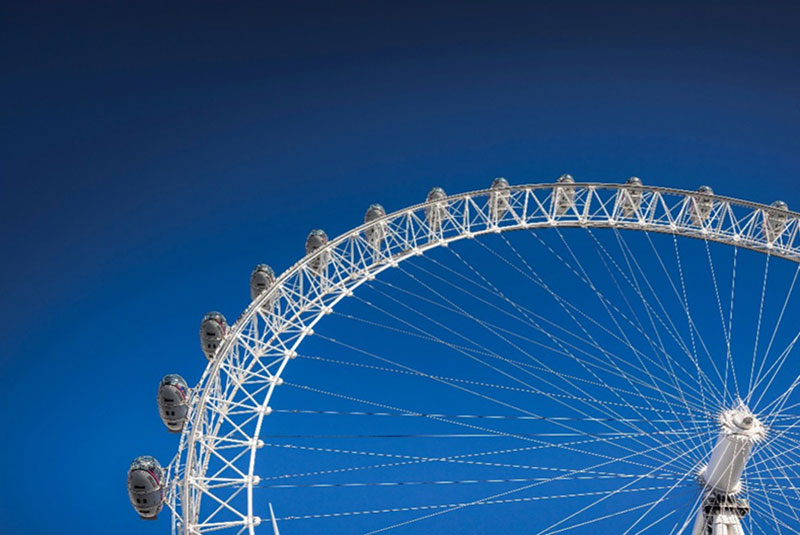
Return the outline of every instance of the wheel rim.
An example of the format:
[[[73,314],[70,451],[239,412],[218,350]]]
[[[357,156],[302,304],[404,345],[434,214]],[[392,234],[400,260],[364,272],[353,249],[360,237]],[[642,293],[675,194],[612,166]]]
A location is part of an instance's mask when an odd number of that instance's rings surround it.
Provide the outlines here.
[[[172,489],[168,504],[174,509],[173,530],[194,533],[225,526],[202,517],[201,502],[210,503],[213,510],[226,512],[226,505],[246,495],[246,511],[235,510],[240,519],[227,521],[234,532],[243,528],[253,533],[265,508],[255,505],[252,491],[260,485],[256,472],[256,461],[261,445],[256,437],[260,436],[274,391],[288,363],[317,323],[345,297],[387,269],[427,251],[463,239],[515,230],[577,227],[644,231],[648,233],[665,233],[731,245],[795,262],[800,258],[797,242],[797,214],[714,195],[706,205],[704,197],[692,192],[640,186],[571,183],[567,186],[547,184],[506,188],[452,196],[399,211],[348,232],[288,270],[242,314],[199,383],[176,459],[170,466]],[[239,407],[253,408],[245,421],[252,431],[228,431],[244,421],[229,415]],[[218,453],[238,434],[240,443],[232,462]],[[209,478],[209,466],[215,462],[228,463],[227,469]],[[329,267],[325,277],[317,274],[320,259],[325,259]],[[238,486],[214,487],[214,483],[239,478]],[[373,234],[382,237],[379,250],[367,237]],[[381,232],[364,232],[378,227]]]

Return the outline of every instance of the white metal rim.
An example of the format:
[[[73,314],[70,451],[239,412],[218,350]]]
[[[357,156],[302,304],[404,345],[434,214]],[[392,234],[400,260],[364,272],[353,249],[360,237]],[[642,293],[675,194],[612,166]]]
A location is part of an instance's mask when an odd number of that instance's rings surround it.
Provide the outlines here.
[[[256,298],[231,327],[214,360],[210,362],[197,385],[177,455],[169,466],[170,490],[167,503],[172,512],[172,533],[197,534],[229,528],[246,529],[251,535],[262,519],[255,514],[252,489],[258,480],[254,470],[264,416],[270,414],[269,404],[283,371],[305,337],[312,333],[317,322],[346,296],[384,270],[434,247],[445,247],[451,242],[484,234],[536,228],[563,227],[610,228],[674,234],[738,246],[800,263],[799,214],[757,203],[677,189],[602,183],[571,183],[526,185],[464,193],[408,207],[353,229],[335,239],[311,256],[306,256],[283,273],[268,290]],[[239,440],[248,453],[228,462],[215,448],[222,424],[238,425],[226,414],[232,406],[243,406],[234,399],[255,380],[259,383],[260,402],[248,393],[251,402],[253,433],[238,429]],[[212,454],[240,478],[216,490],[210,487],[206,472]],[[207,519],[200,519],[200,503],[204,496],[216,504],[216,510]],[[248,509],[242,513],[228,504],[245,491]],[[239,517],[236,521],[213,522],[213,516],[225,509]],[[494,209],[497,194],[509,196],[503,214]],[[322,260],[326,267],[320,276],[314,267]],[[371,243],[367,236],[379,235],[380,243]],[[255,329],[259,336],[254,338],[246,329]],[[265,328],[259,333],[257,323],[263,321]]]

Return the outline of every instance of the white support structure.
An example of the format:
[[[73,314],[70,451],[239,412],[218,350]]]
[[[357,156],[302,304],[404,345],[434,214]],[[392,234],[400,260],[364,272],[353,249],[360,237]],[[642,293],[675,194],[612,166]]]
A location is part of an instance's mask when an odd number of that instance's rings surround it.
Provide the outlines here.
[[[239,317],[197,384],[176,457],[169,467],[169,507],[173,512],[172,530],[174,534],[227,533],[254,533],[266,508],[253,503],[253,489],[258,480],[254,470],[261,443],[258,439],[270,410],[270,401],[284,371],[318,321],[338,303],[365,282],[407,258],[457,240],[490,233],[539,228],[568,227],[612,228],[673,234],[729,244],[800,262],[799,214],[766,205],[672,189],[632,185],[593,183],[571,183],[568,187],[555,184],[537,184],[459,194],[401,210],[344,233],[311,256],[307,256],[284,272],[268,291],[257,297]],[[743,449],[729,452],[725,447],[712,462],[729,468],[720,472],[722,479],[709,472],[708,481],[723,488],[738,477],[736,460],[746,456]],[[503,210],[497,209],[497,199],[502,198]],[[380,235],[380,242],[367,238]]]
[[[743,405],[737,408],[725,411],[719,416],[720,433],[708,464],[702,472],[700,478],[704,489],[705,497],[700,506],[691,535],[744,535],[741,520],[748,512],[748,505],[737,497],[742,489],[741,477],[754,444],[765,437],[766,430],[761,422]]]
[[[765,430],[761,422],[745,408],[741,408],[725,411],[720,417],[721,429],[719,439],[712,453],[709,463],[702,476],[705,485],[709,490],[727,494],[738,493],[741,489],[741,476],[753,445],[764,437]]]

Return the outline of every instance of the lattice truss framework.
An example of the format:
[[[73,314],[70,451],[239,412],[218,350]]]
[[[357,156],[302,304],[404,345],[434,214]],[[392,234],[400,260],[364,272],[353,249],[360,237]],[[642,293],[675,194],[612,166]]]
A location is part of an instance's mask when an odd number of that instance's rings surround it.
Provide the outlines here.
[[[210,362],[193,392],[189,414],[176,455],[167,470],[168,488],[167,506],[172,511],[172,532],[178,535],[214,532],[251,533],[263,521],[254,505],[253,489],[260,481],[254,472],[256,457],[262,444],[258,437],[271,410],[269,401],[281,383],[281,375],[317,322],[363,283],[406,259],[456,240],[473,238],[482,234],[550,227],[614,228],[673,234],[735,245],[800,263],[797,213],[725,197],[665,188],[595,183],[525,185],[466,193],[410,207],[349,231],[286,270],[269,290],[252,302],[231,328],[215,359]]]

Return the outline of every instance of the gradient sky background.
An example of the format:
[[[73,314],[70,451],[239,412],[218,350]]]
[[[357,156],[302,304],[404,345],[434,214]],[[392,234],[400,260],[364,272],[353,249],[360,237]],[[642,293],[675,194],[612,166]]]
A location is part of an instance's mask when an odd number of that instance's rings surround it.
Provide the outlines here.
[[[280,272],[300,258],[307,231],[322,226],[333,237],[358,224],[368,203],[381,202],[390,211],[421,201],[433,184],[454,192],[485,188],[496,175],[517,183],[550,181],[565,171],[579,180],[621,181],[636,174],[647,183],[691,189],[709,183],[716,192],[763,202],[781,198],[800,208],[798,141],[800,134],[800,16],[789,4],[570,2],[500,4],[458,3],[244,3],[5,2],[0,10],[2,160],[0,164],[0,402],[3,408],[3,475],[0,484],[0,532],[6,535],[29,533],[164,533],[165,527],[141,523],[129,507],[124,475],[131,458],[146,451],[168,461],[176,444],[158,422],[154,401],[156,382],[166,372],[179,371],[193,384],[205,364],[196,336],[202,313],[217,308],[233,319],[247,304],[247,279],[254,263],[267,262]]]

